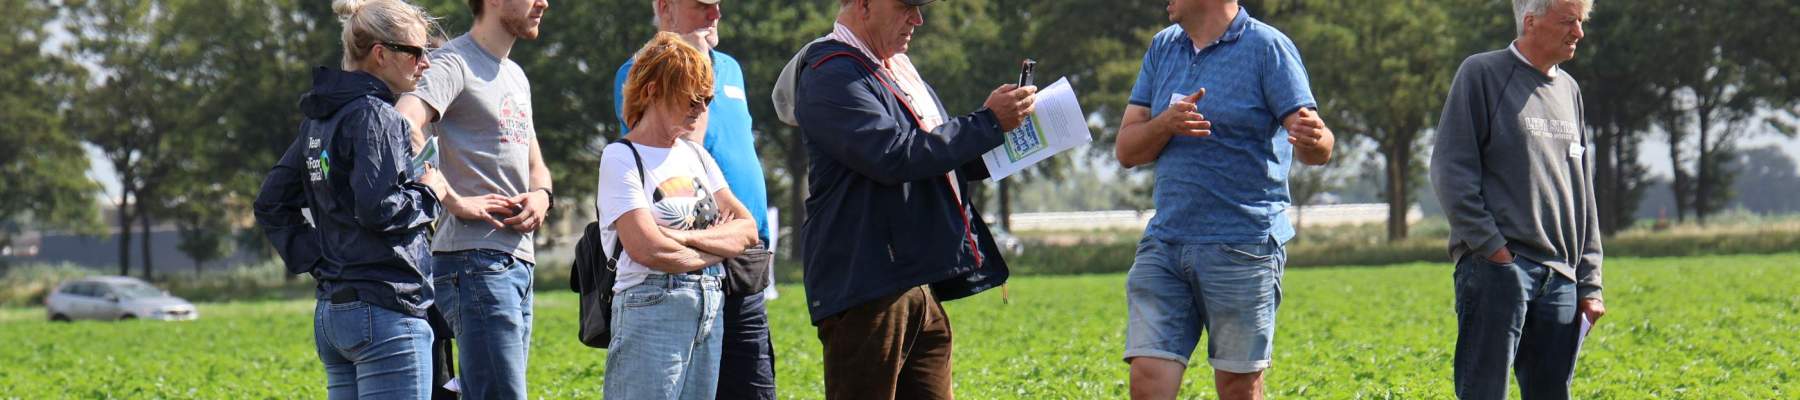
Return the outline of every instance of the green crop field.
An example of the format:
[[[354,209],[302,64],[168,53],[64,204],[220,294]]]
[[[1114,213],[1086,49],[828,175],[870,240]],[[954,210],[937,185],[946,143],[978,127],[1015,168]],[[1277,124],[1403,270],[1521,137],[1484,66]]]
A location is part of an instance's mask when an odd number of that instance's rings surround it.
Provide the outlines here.
[[[1586,343],[1574,386],[1577,399],[1800,399],[1800,253],[1779,255],[1609,260],[1606,276],[1609,312]],[[312,349],[311,301],[278,302],[201,304],[202,320],[184,323],[131,322],[48,324],[39,308],[0,309],[0,398],[322,398],[325,378]],[[1272,398],[1449,398],[1454,325],[1448,264],[1410,264],[1385,267],[1294,269],[1287,274],[1274,365],[1267,375]],[[1119,360],[1126,317],[1122,274],[1081,276],[1017,278],[1010,286],[1011,303],[1003,303],[998,290],[949,305],[956,337],[955,374],[959,398],[1085,399],[1125,397],[1127,366]],[[604,351],[583,347],[574,340],[574,295],[563,291],[539,292],[529,378],[532,392],[544,398],[598,398],[603,372]],[[801,288],[785,285],[770,310],[778,354],[778,381],[783,398],[818,398],[821,391],[820,349],[804,310]],[[1203,369],[1189,371],[1183,397],[1211,398],[1211,373]]]

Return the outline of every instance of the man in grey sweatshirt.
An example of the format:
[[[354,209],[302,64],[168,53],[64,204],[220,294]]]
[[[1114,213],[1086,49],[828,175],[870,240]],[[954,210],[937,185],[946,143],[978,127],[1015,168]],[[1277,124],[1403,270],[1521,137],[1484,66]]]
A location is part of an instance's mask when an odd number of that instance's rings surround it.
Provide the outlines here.
[[[1460,66],[1440,120],[1430,169],[1433,186],[1452,227],[1449,250],[1457,265],[1454,274],[1458,334],[1454,364],[1455,392],[1462,399],[1506,399],[1508,366],[1514,366],[1523,399],[1567,399],[1583,327],[1606,312],[1601,297],[1602,254],[1581,96],[1577,82],[1555,65],[1573,58],[1592,0],[1513,0],[1520,34],[1509,48],[1473,55]]]

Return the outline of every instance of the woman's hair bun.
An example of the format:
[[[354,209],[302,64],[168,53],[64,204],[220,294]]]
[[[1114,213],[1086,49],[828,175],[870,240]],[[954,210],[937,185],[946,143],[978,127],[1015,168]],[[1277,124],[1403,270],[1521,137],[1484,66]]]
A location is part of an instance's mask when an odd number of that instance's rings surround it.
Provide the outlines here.
[[[334,0],[331,7],[340,20],[347,20],[366,5],[370,1],[366,0]]]

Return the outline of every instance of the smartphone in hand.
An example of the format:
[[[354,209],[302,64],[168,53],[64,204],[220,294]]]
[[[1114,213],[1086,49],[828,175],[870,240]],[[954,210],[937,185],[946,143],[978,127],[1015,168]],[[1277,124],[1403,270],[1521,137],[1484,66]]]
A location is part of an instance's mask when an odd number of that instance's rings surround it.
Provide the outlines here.
[[[1037,62],[1028,58],[1021,61],[1021,70],[1017,86],[1022,87],[1032,85],[1034,68]]]

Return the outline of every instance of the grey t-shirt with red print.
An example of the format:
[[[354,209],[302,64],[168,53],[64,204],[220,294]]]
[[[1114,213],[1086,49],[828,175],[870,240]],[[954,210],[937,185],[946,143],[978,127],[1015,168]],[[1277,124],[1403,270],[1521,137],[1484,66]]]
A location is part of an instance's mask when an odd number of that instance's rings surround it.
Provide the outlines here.
[[[440,115],[435,122],[439,136],[440,168],[449,184],[458,195],[468,197],[495,194],[511,197],[530,190],[530,145],[535,139],[529,81],[519,65],[510,60],[501,59],[484,50],[467,34],[451,40],[430,55],[430,68],[426,70],[416,91],[407,94],[420,99]],[[448,218],[441,221],[432,245],[433,252],[485,249],[507,252],[524,261],[535,263],[532,236],[507,229],[495,229],[487,222]]]

